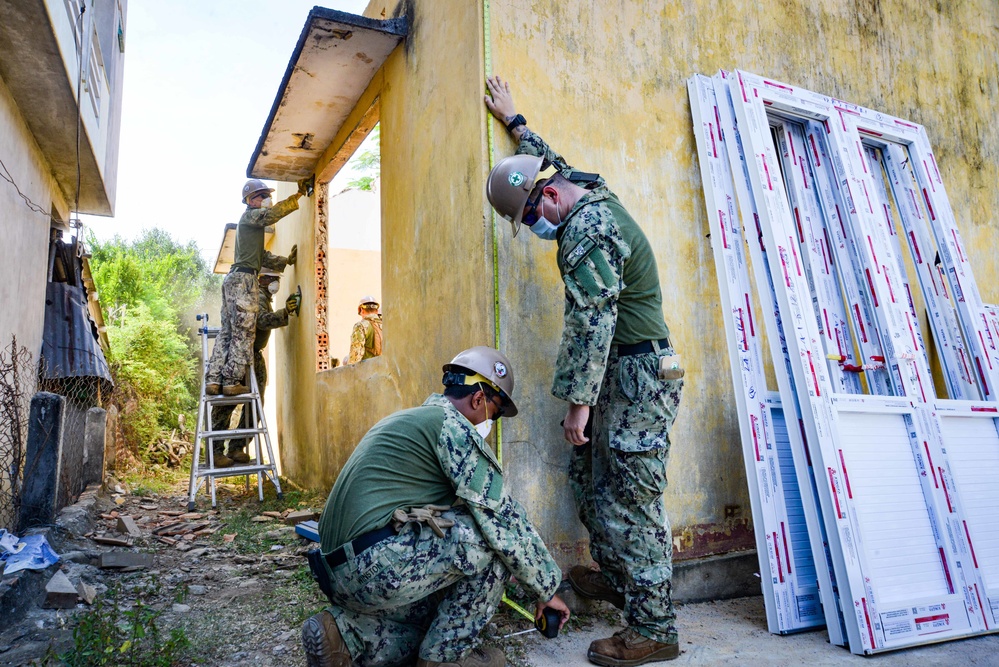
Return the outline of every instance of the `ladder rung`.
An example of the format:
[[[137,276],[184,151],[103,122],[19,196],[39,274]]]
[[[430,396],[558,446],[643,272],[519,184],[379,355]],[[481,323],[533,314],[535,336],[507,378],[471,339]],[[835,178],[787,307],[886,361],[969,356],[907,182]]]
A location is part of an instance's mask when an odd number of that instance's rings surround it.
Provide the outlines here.
[[[247,464],[243,465],[236,465],[224,468],[198,468],[197,477],[217,477],[240,476],[265,471],[272,471],[276,473],[276,466],[273,464]]]
[[[235,429],[211,431],[203,431],[198,435],[198,439],[220,439],[235,438],[265,433],[265,429],[259,428],[255,429],[252,428],[248,429]]]
[[[216,396],[206,396],[204,402],[215,406],[224,405],[234,405],[253,402],[259,396],[255,393],[248,393],[232,397],[220,395]]]

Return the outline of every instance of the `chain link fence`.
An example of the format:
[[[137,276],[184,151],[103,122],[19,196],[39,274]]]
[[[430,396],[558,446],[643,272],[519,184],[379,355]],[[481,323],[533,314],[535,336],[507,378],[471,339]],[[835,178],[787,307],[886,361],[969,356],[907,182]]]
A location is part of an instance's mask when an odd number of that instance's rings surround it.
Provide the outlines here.
[[[37,386],[37,370],[32,354],[24,347],[17,344],[16,336],[12,336],[9,344],[0,350],[0,467],[0,526],[12,526],[20,509],[23,464],[25,459],[30,402]]]

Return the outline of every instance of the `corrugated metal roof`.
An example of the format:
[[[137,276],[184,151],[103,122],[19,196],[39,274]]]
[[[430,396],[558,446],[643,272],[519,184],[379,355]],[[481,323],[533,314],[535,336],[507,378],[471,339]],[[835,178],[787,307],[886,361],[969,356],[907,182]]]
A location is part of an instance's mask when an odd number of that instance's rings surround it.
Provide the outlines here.
[[[106,359],[100,346],[96,326],[89,317],[85,289],[58,282],[48,282],[46,292],[46,302],[41,375],[43,379],[57,379],[91,377],[102,379],[114,386]]]

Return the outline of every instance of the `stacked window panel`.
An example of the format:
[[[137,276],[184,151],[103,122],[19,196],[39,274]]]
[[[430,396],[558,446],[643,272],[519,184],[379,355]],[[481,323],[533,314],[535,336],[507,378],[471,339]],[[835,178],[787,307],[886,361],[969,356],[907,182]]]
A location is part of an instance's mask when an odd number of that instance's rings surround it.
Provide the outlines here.
[[[762,302],[772,356],[782,405],[791,408],[803,427],[785,448],[794,460],[795,496],[812,500],[796,515],[794,503],[767,500],[785,496],[782,488],[765,488],[757,474],[751,483],[757,531],[772,536],[772,525],[805,525],[816,578],[832,642],[845,638],[854,653],[870,653],[994,630],[999,609],[999,523],[989,510],[999,505],[999,493],[989,481],[999,474],[999,439],[994,398],[999,370],[994,310],[981,302],[924,129],[914,124],[746,73],[691,78],[690,90],[709,219],[718,211],[723,240],[712,235],[737,389],[756,386],[752,364],[763,344],[739,339],[739,299]],[[762,462],[754,445],[753,417],[765,413],[778,464],[780,459],[777,411],[750,405],[747,394],[738,403],[748,474]],[[792,623],[771,623],[771,630],[782,632],[809,626],[789,615],[779,575],[764,590],[769,614]],[[782,573],[766,538],[759,538],[762,569]],[[747,248],[757,280],[750,299]],[[920,317],[923,310],[934,345],[929,351]],[[791,479],[789,467],[770,484]],[[734,192],[743,222],[735,218]],[[934,383],[933,368],[944,381]]]

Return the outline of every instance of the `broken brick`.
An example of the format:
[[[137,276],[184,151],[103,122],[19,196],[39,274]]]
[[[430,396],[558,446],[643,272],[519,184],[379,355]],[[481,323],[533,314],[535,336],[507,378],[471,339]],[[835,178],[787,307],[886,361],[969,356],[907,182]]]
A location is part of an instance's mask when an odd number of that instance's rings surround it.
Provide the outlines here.
[[[132,517],[128,515],[122,515],[118,517],[117,530],[120,533],[126,534],[131,537],[136,538],[141,537],[142,535],[141,531]]]
[[[78,599],[78,593],[77,589],[70,581],[66,575],[62,570],[58,570],[45,586],[46,594],[43,608],[70,609],[75,607]]]
[[[153,566],[154,560],[152,556],[148,554],[125,551],[115,551],[102,553],[99,558],[98,564],[99,568],[108,569],[133,568],[139,569]]]
[[[293,526],[305,521],[308,521],[318,519],[317,513],[310,509],[305,510],[300,510],[292,512],[286,516],[284,520],[287,525]]]

